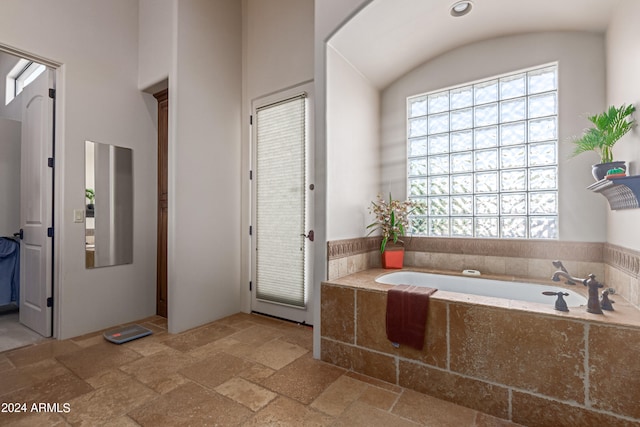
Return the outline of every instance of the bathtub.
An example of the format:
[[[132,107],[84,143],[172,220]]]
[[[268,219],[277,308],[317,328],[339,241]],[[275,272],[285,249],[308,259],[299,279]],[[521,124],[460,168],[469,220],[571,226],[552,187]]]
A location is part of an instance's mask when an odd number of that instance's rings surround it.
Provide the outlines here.
[[[470,276],[453,276],[410,271],[399,271],[380,276],[374,280],[381,284],[397,285],[401,284],[419,286],[431,287],[439,290],[492,297],[554,305],[555,297],[541,294],[545,291],[551,291],[555,292],[562,291],[570,294],[564,297],[568,307],[577,307],[587,304],[587,299],[576,292],[562,287],[536,284],[523,282],[513,282],[479,278]]]

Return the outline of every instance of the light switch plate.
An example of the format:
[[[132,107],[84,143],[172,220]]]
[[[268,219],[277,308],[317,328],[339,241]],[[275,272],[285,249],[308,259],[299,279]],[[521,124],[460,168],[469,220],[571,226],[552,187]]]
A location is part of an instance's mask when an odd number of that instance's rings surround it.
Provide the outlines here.
[[[84,209],[74,209],[73,214],[74,212],[74,223],[83,223],[84,221],[84,216],[85,212]]]

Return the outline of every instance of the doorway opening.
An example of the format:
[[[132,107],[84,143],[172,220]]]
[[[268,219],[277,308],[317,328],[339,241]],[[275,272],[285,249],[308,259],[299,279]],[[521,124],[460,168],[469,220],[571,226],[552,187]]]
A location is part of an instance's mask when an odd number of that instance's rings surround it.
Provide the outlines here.
[[[311,301],[313,276],[312,267],[314,234],[313,227],[313,185],[312,104],[312,84],[306,84],[257,100],[253,102],[252,121],[252,164],[251,168],[252,216],[250,233],[252,241],[251,310],[255,312],[306,324],[312,324],[313,314]]]
[[[0,44],[0,76],[4,81],[0,88],[0,157],[2,163],[0,177],[0,237],[0,352],[28,345],[54,335],[53,328],[54,244],[54,184],[55,148],[54,144],[55,102],[55,64],[28,55]]]
[[[158,190],[157,221],[158,225],[157,234],[157,277],[156,306],[156,314],[167,319],[168,313],[168,292],[167,269],[168,227],[168,111],[169,105],[168,88],[153,94],[157,100],[158,114],[157,120],[158,142],[158,165],[158,176],[157,180]]]

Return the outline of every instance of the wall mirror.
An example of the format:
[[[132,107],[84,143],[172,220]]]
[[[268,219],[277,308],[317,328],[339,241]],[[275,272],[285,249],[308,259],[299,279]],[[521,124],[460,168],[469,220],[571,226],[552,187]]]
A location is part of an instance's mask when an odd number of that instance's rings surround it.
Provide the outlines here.
[[[131,149],[109,144],[85,141],[85,200],[86,204],[85,219],[85,246],[86,268],[93,268],[132,263],[133,259],[133,162]]]

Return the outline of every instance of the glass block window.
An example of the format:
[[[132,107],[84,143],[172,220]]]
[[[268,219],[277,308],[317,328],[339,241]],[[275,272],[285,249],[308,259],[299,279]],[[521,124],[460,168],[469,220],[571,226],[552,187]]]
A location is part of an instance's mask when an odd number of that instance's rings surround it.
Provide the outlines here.
[[[551,65],[408,98],[407,148],[408,198],[422,202],[423,207],[413,212],[411,226],[414,235],[457,237],[558,239],[558,190],[557,167],[558,110],[557,65]]]

